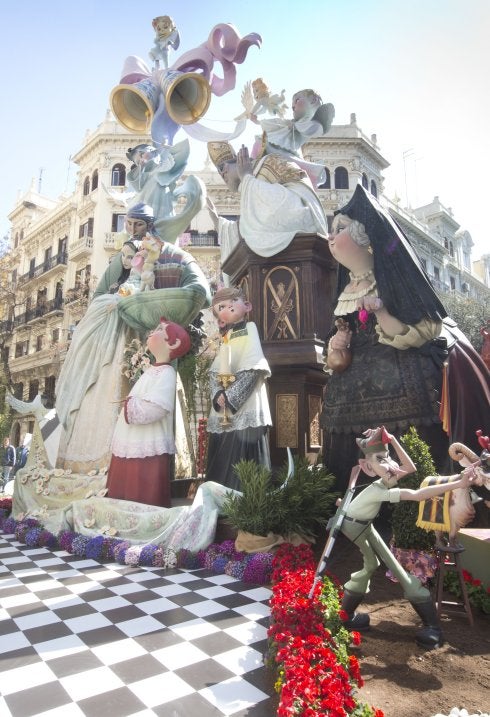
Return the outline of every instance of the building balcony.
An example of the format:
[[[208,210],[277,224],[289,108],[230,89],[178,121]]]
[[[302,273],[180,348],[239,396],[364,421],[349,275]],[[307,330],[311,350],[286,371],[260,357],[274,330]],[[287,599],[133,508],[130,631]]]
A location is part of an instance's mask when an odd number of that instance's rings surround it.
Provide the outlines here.
[[[122,232],[106,232],[104,238],[104,249],[109,251],[114,252],[118,251],[120,247],[125,240],[129,239],[128,235],[127,235]]]
[[[29,271],[18,278],[17,285],[19,288],[26,285],[29,282],[42,276],[44,279],[46,274],[54,270],[63,269],[65,268],[68,260],[68,256],[67,252],[63,252],[51,257],[40,264],[30,269]]]
[[[78,259],[90,255],[92,251],[93,247],[93,237],[87,236],[83,236],[70,244],[69,249],[69,255],[71,260]]]
[[[429,275],[429,278],[432,285],[436,291],[447,293],[450,291],[450,286],[439,279],[433,276]]]
[[[64,304],[67,305],[72,304],[76,302],[83,301],[87,303],[90,291],[88,284],[83,284],[72,288],[67,290],[64,301]]]
[[[41,318],[45,317],[49,314],[57,312],[62,314],[64,301],[62,297],[57,297],[51,300],[43,302],[27,310],[23,313],[17,316],[15,316],[11,323],[12,323],[14,327],[20,326]]]
[[[21,373],[35,369],[36,371],[40,371],[41,367],[49,366],[53,363],[54,353],[52,347],[47,347],[38,351],[34,351],[22,356],[16,357],[11,357],[9,361],[9,368],[13,377]]]
[[[202,233],[190,231],[192,232],[185,233],[180,236],[178,242],[179,246],[183,248],[188,247],[219,247],[217,232],[213,231]]]

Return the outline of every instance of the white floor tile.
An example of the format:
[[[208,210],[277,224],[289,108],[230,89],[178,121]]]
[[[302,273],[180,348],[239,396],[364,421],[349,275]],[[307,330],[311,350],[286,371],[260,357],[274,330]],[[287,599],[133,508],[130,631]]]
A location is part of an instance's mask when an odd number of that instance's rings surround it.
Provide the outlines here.
[[[0,715],[2,715],[2,717],[13,717],[13,716],[11,712],[7,706],[5,699],[1,696],[0,697]]]
[[[145,572],[138,572],[134,573],[125,574],[125,578],[132,581],[136,583],[147,582],[153,581],[162,579],[159,576],[153,573]]]
[[[264,617],[268,617],[270,614],[270,608],[266,605],[262,603],[257,602],[253,603],[248,603],[244,605],[233,608],[234,611],[244,616],[251,620],[258,620]]]
[[[111,591],[119,595],[122,595],[130,593],[134,593],[147,589],[143,586],[138,584],[129,583],[127,584],[123,584],[107,588]]]
[[[257,624],[252,621],[246,623],[226,628],[223,631],[243,644],[251,644],[267,638],[267,630],[264,626]]]
[[[48,598],[43,598],[43,602],[45,606],[49,607],[53,610],[59,610],[63,608],[70,607],[81,604],[84,604],[85,601],[78,596],[70,595],[61,595]]]
[[[50,573],[50,576],[54,579],[60,581],[63,585],[63,580],[74,577],[79,577],[83,575],[83,573],[77,570],[69,568],[69,569],[62,570]]]
[[[175,674],[169,672],[139,681],[127,686],[148,708],[150,708],[183,697],[194,692],[193,688]]]
[[[6,609],[23,605],[27,605],[38,602],[40,600],[33,593],[27,592],[29,593],[22,593],[14,595],[6,596],[2,597],[2,606]]]
[[[2,672],[1,681],[2,679],[2,693],[4,696],[29,688],[56,681],[57,678],[47,664],[43,662],[38,662],[28,665],[8,670]]]
[[[18,627],[22,631],[58,622],[60,622],[60,618],[49,610],[42,610],[42,611],[27,615],[13,618]]]
[[[56,565],[64,565],[65,561],[60,558],[44,557],[46,558],[40,558],[33,561],[35,564],[44,569],[51,566]]]
[[[14,632],[16,633],[11,633],[0,636],[0,655],[26,647],[30,647],[30,643],[23,634],[19,632]],[[3,680],[3,675],[1,679]]]
[[[73,700],[77,701],[115,689],[125,685],[108,667],[100,667],[90,670],[84,671],[82,680],[79,674],[71,675],[60,679],[59,682],[68,693]]]
[[[73,563],[77,569],[85,571],[89,568],[100,568],[100,563],[91,559],[78,559],[72,556]],[[87,575],[90,576],[90,572],[88,572]]]
[[[11,577],[13,578],[6,578],[1,582],[0,587],[0,599],[3,593],[3,590],[13,587],[16,587],[24,584],[21,581],[16,578]]]
[[[137,607],[147,614],[154,614],[165,611],[178,608],[179,606],[174,602],[165,598],[161,597],[162,598],[156,598],[148,601],[138,602]]]
[[[157,650],[152,652],[152,656],[170,670],[175,670],[185,666],[199,662],[208,658],[207,654],[192,644],[187,642],[181,643]]]
[[[108,626],[112,624],[106,617],[99,613],[95,613],[65,620],[66,626],[75,634],[102,627]]]
[[[204,588],[196,591],[196,593],[207,599],[211,599],[223,597],[228,596],[234,594],[234,591],[222,586],[212,586],[214,587]]]
[[[130,637],[133,637],[164,629],[163,628],[162,624],[151,616],[145,616],[122,622],[117,625],[120,630]]]
[[[241,675],[247,672],[263,667],[263,656],[256,650],[244,645],[214,656],[213,659],[237,675]]]
[[[17,552],[15,548],[14,548],[9,544],[7,544],[0,547],[0,561],[1,559],[3,563],[3,559],[1,556],[2,556],[9,553]]]
[[[267,695],[261,691],[237,676],[228,680],[200,690],[199,693],[220,711],[224,715],[229,716],[246,709],[267,698]]]
[[[164,574],[165,580],[173,583],[182,584],[196,580],[196,575],[190,572],[180,572],[173,574]]]
[[[106,665],[110,665],[146,654],[148,653],[144,648],[131,638],[121,640],[93,647],[92,652],[98,659]]]
[[[97,583],[89,581],[83,581],[83,582],[65,585],[61,584],[68,589],[73,593],[82,595],[101,588],[102,586]]]
[[[171,627],[171,630],[185,640],[190,641],[194,639],[218,632],[219,632],[219,628],[199,618],[194,620],[188,621]]]
[[[160,587],[156,586],[152,586],[152,591],[164,597],[169,598],[173,596],[188,592],[188,589],[179,584],[173,583],[175,584],[162,586]]]
[[[204,617],[218,613],[222,612],[227,609],[223,605],[212,600],[205,600],[191,604],[186,604],[185,609],[195,615],[200,617]]]
[[[77,635],[68,635],[63,637],[38,643],[33,645],[40,656],[45,661],[74,654],[88,649],[86,644],[82,642]]]
[[[246,590],[240,593],[241,595],[250,599],[254,601],[266,601],[270,599],[272,595],[272,591],[268,588],[260,586],[250,589],[251,590]]]
[[[55,588],[60,588],[64,587],[63,585],[54,579],[50,578],[46,578],[46,574],[43,572],[42,578],[38,581],[30,582],[26,585],[31,591],[35,593],[40,592],[47,590],[51,590]]]
[[[209,582],[214,583],[218,585],[223,585],[227,583],[231,583],[236,581],[236,579],[228,575],[224,574],[219,574],[217,575],[213,575],[206,578]]]

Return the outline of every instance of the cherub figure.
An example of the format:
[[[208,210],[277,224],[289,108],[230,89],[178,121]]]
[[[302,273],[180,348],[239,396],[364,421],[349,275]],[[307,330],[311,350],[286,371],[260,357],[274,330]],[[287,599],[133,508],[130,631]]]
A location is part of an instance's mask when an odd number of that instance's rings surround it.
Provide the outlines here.
[[[285,101],[285,92],[284,88],[280,94],[271,94],[268,87],[261,77],[251,82],[247,82],[242,92],[241,98],[245,111],[234,119],[237,121],[244,118],[257,122],[257,115],[267,112],[272,115],[276,116],[283,117],[287,108]]]
[[[475,466],[468,466],[454,482],[415,489],[397,488],[398,479],[416,470],[415,465],[395,437],[382,426],[365,431],[362,438],[356,440],[364,456],[351,471],[351,480],[355,480],[360,472],[377,479],[361,491],[348,505],[341,528],[343,534],[358,546],[363,556],[363,569],[352,574],[344,586],[342,609],[345,613],[344,621],[347,628],[357,630],[367,630],[370,623],[369,614],[354,612],[369,590],[371,577],[382,561],[396,577],[402,588],[405,596],[423,622],[423,628],[416,633],[416,641],[422,648],[431,649],[442,645],[443,637],[434,605],[429,592],[416,577],[408,574],[398,562],[373,526],[373,522],[384,502],[397,503],[403,500],[422,501],[442,494],[456,488],[466,488],[476,479]],[[389,446],[394,449],[399,462],[390,457]]]
[[[162,242],[154,235],[147,234],[142,240],[141,247],[134,257],[131,262],[132,267],[140,274],[140,290],[144,292],[154,289],[155,283],[155,264],[159,258],[162,246]]]
[[[159,16],[153,19],[152,24],[156,34],[153,46],[149,52],[149,56],[154,62],[154,69],[160,69],[160,59],[162,62],[163,69],[168,69],[169,48],[177,50],[180,44],[180,35],[172,18],[167,15]]]

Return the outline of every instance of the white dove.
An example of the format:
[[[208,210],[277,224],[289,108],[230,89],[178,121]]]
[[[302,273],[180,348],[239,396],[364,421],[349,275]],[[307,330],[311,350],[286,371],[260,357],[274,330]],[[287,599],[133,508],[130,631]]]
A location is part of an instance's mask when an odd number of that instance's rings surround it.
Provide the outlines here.
[[[24,415],[30,414],[34,415],[38,422],[39,422],[49,413],[50,409],[47,409],[42,403],[41,394],[37,394],[33,401],[27,402],[18,399],[7,391],[6,398],[6,402],[18,413]]]
[[[123,207],[121,208],[127,209],[130,205],[131,200],[136,196],[136,191],[131,191],[117,192],[106,187],[102,181],[102,186],[105,192],[117,205]]]

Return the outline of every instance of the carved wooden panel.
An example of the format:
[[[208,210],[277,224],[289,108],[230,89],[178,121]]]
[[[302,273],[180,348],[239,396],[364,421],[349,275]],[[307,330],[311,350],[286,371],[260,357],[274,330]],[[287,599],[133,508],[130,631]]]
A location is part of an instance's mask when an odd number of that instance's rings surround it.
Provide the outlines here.
[[[286,266],[276,266],[265,275],[263,286],[264,328],[265,340],[285,340],[298,339],[300,336],[301,314],[298,279],[294,271]]]
[[[276,447],[279,448],[298,448],[298,394],[276,394]]]

